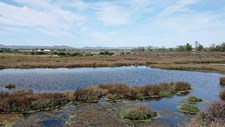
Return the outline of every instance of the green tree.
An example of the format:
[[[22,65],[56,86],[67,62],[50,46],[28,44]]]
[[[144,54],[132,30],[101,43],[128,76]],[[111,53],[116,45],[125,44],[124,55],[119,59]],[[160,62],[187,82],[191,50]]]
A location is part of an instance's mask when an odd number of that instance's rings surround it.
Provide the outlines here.
[[[193,48],[191,47],[193,46],[188,43],[186,43],[185,47],[186,51],[192,51]]]
[[[185,46],[181,45],[177,47],[177,51],[180,52],[184,52],[185,50]]]
[[[199,44],[196,48],[197,51],[203,51],[204,49],[203,45]]]

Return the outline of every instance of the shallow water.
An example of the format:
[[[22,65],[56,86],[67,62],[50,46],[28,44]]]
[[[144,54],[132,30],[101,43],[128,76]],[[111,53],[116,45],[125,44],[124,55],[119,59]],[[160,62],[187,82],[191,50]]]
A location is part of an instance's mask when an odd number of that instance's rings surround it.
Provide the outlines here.
[[[63,92],[68,91],[73,91],[79,87],[86,87],[90,85],[96,85],[102,83],[125,83],[131,85],[141,85],[165,82],[185,81],[191,84],[193,89],[189,95],[194,95],[208,101],[208,103],[202,104],[197,104],[201,109],[205,109],[208,105],[214,101],[219,100],[218,93],[224,88],[219,85],[219,78],[223,76],[222,74],[205,72],[182,71],[178,71],[155,69],[143,66],[139,67],[117,67],[109,68],[111,67],[97,68],[81,68],[67,69],[63,68],[53,69],[8,69],[0,70],[0,90],[6,90],[4,87],[5,84],[13,83],[17,85],[16,90],[31,89],[37,92],[41,92],[48,91],[52,92],[55,91]],[[176,107],[184,102],[187,96],[175,96],[172,98],[165,98],[158,100],[144,101],[140,103],[148,105],[154,109],[159,111],[166,110],[170,113],[162,113],[160,119],[157,119],[157,121],[164,121],[168,122],[171,126],[175,126],[179,122],[185,119],[184,117],[188,116],[179,111]],[[43,122],[43,124],[49,124],[49,122]]]

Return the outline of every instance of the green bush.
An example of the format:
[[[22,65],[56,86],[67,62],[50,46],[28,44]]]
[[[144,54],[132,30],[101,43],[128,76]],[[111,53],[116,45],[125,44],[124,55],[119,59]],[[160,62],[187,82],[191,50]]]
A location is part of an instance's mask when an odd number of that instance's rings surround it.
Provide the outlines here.
[[[183,112],[187,113],[194,114],[200,111],[198,107],[197,106],[193,104],[186,103],[184,104],[180,106],[179,105],[179,109]]]
[[[104,52],[100,52],[99,55],[110,55],[110,56],[115,54],[113,52],[105,51]]]
[[[196,103],[203,102],[203,100],[194,96],[189,96],[187,100],[189,104],[190,103],[195,104]]]
[[[129,108],[128,108],[121,111],[121,114],[124,119],[135,120],[144,120],[151,119],[157,116],[157,113],[153,111],[153,110],[148,107],[144,106],[137,106]]]
[[[191,88],[190,84],[189,84],[185,82],[176,82],[175,85],[175,91],[186,91],[191,90]]]
[[[174,93],[173,91],[161,91],[159,94],[160,97],[172,97]]]

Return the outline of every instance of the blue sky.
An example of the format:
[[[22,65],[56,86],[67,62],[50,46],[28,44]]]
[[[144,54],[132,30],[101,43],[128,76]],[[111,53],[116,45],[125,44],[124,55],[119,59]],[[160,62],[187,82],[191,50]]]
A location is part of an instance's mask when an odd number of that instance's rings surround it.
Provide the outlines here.
[[[0,0],[0,44],[11,45],[67,45],[75,47],[94,46],[107,46],[111,47],[134,46],[157,46],[174,47],[189,42],[192,44],[197,41],[206,46],[213,44],[218,44],[225,41],[225,0]]]

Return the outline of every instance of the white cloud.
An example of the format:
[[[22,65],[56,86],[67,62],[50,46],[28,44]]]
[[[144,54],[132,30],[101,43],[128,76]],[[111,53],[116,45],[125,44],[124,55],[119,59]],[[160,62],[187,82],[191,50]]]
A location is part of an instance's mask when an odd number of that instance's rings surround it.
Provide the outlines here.
[[[161,12],[159,16],[163,17],[166,16],[170,15],[177,12],[191,12],[193,11],[189,9],[188,6],[194,4],[198,3],[200,0],[179,0],[174,4],[170,5],[163,10]]]
[[[99,6],[95,8],[97,12],[96,11],[97,17],[100,21],[101,21],[106,25],[123,25],[128,23],[129,22],[130,14],[126,9],[117,5],[109,4],[100,4]]]
[[[5,25],[17,27],[20,27],[26,29],[30,29],[39,31],[49,34],[47,33],[52,33],[51,35],[55,34],[56,35],[59,33],[68,33],[69,35],[69,29],[70,31],[71,27],[75,27],[76,30],[76,26],[81,26],[80,22],[82,22],[86,19],[84,17],[70,12],[70,11],[63,10],[57,7],[55,7],[51,6],[52,9],[48,10],[38,10],[30,7],[35,3],[30,2],[30,3],[25,0],[21,0],[24,2],[20,2],[28,5],[26,5],[21,7],[10,5],[0,2],[0,24]],[[42,5],[41,2],[38,4]]]
[[[12,0],[19,4],[27,6],[31,8],[38,9],[51,9],[52,8],[51,1],[52,0]]]

